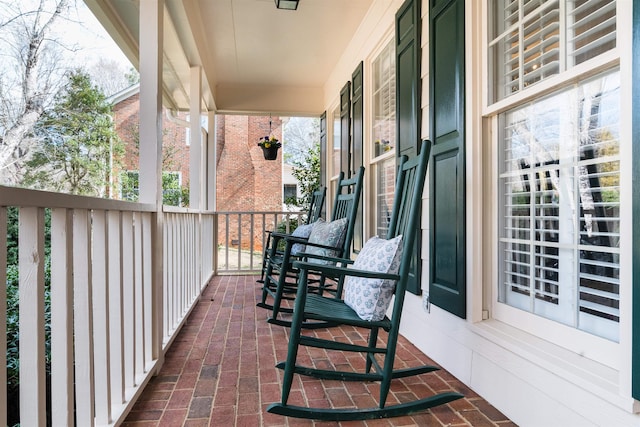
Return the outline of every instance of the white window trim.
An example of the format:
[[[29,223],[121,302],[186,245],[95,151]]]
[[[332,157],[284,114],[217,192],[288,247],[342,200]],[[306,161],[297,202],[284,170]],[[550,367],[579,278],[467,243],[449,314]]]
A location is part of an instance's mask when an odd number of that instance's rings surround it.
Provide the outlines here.
[[[631,87],[630,65],[623,62],[631,60],[630,43],[619,43],[615,49],[529,87],[514,95],[489,105],[489,88],[482,86],[482,114],[485,118],[484,149],[490,148],[484,157],[482,168],[488,184],[483,187],[484,195],[483,212],[485,216],[483,231],[477,231],[486,240],[483,247],[490,250],[485,263],[483,274],[485,286],[482,291],[485,296],[491,322],[518,330],[582,357],[590,363],[595,362],[617,371],[619,377],[616,386],[622,395],[630,395],[631,349],[631,308],[630,304],[631,260],[629,253],[632,244],[629,233],[621,233],[620,281],[628,285],[620,288],[620,342],[616,343],[594,335],[498,302],[499,264],[499,204],[498,141],[497,115],[517,105],[539,98],[579,80],[584,80],[609,69],[620,67],[622,87]],[[631,6],[629,2],[617,1],[617,26],[618,40],[631,40]],[[483,43],[474,45],[481,50],[483,82],[489,82],[487,41],[488,37],[488,0],[482,2],[482,21],[480,25]],[[621,176],[628,176],[631,169],[631,144],[620,144]],[[629,109],[622,108],[620,127],[621,140],[631,141],[630,131],[631,121]],[[631,219],[630,202],[626,209],[620,211],[621,229],[630,229]],[[631,185],[630,180],[621,179],[621,196],[630,200]],[[631,96],[622,90],[621,105],[631,105]],[[523,347],[515,346],[513,350],[524,355]],[[619,406],[629,407],[625,398],[625,403],[618,402]],[[474,293],[476,303],[479,295]],[[487,265],[491,266],[488,272]]]
[[[373,102],[374,98],[373,65],[375,61],[384,51],[390,42],[394,44],[393,49],[395,53],[395,22],[385,33],[380,39],[378,43],[368,56],[365,62],[365,77],[366,75],[365,88],[366,92],[363,116],[364,125],[363,138],[363,151],[366,173],[370,179],[365,179],[365,184],[363,190],[367,196],[363,199],[370,201],[363,206],[363,214],[366,219],[364,231],[365,235],[365,240],[377,234],[377,221],[376,214],[377,210],[375,204],[376,178],[373,174],[376,165],[381,165],[390,159],[394,159],[396,155],[396,151],[397,141],[395,141],[394,147],[377,157],[373,151],[373,119],[374,107]]]

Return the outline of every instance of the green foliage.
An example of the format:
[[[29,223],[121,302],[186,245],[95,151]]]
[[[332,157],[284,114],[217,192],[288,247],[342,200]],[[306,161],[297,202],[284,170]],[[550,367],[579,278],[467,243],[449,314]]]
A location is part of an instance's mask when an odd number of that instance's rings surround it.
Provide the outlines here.
[[[296,178],[299,183],[302,196],[299,200],[288,199],[286,203],[299,207],[303,210],[308,210],[313,193],[320,185],[320,144],[314,144],[306,153],[302,160],[294,162],[292,170],[292,175]]]
[[[40,142],[27,163],[27,171],[23,183],[29,187],[81,195],[104,196],[114,161],[118,159],[124,154],[124,146],[117,136],[112,120],[112,109],[101,90],[91,84],[90,76],[85,71],[77,70],[69,75],[67,85],[58,93],[54,107],[46,112],[36,125],[35,133]]]
[[[163,198],[163,204],[171,206],[181,206],[185,207],[189,205],[189,191],[188,187],[180,185],[179,176],[177,173],[163,172],[162,178]],[[136,171],[131,171],[120,174],[121,195],[122,200],[135,201],[139,201],[139,173]]]
[[[18,265],[18,215],[19,211],[17,207],[9,206],[11,207],[7,207],[7,265]]]
[[[181,187],[178,174],[163,172],[162,178],[163,200],[163,205],[176,206],[181,206],[185,207],[189,205],[189,191],[187,187]]]
[[[290,233],[294,231],[298,226],[298,217],[296,216],[291,216],[293,217],[283,219],[282,221],[278,222],[277,226],[276,227],[276,231],[280,233]],[[288,230],[287,227],[287,222],[288,224]]]
[[[7,361],[7,390],[17,391],[19,384],[19,277],[18,252],[18,232],[19,210],[15,207],[7,208],[8,216],[7,225],[8,230],[7,237],[7,246],[8,250],[6,290],[7,300],[6,325],[7,349],[6,353]],[[50,287],[51,279],[50,256],[50,229],[51,219],[50,210],[46,209],[45,214],[45,267],[44,288],[45,308],[44,312],[45,320],[45,351],[46,373],[50,374],[51,348],[51,298]]]
[[[128,82],[131,86],[140,82],[140,75],[138,71],[133,67],[130,67],[128,72],[125,74],[125,78]]]

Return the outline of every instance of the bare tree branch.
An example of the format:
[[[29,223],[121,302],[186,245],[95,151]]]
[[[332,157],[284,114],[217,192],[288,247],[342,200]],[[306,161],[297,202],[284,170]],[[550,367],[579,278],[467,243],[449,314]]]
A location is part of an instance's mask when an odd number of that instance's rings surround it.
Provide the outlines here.
[[[58,57],[55,46],[55,38],[48,38],[57,22],[75,2],[75,0],[58,0],[52,1],[40,0],[32,10],[22,11],[23,2],[0,2],[0,12],[12,12],[16,15],[0,23],[0,41],[13,53],[14,77],[3,76],[0,109],[0,182],[7,184],[16,184],[21,176],[20,162],[28,153],[33,141],[32,132],[35,124],[41,116],[47,104],[51,102],[62,80],[65,70],[57,61]],[[51,4],[56,5],[52,10],[47,7]]]

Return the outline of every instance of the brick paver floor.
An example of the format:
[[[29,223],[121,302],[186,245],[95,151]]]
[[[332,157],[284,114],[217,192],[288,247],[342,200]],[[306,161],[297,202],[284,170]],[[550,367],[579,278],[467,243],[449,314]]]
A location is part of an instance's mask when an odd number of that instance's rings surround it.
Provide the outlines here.
[[[464,394],[465,398],[414,415],[379,420],[336,423],[297,419],[266,413],[266,406],[280,399],[282,372],[274,365],[285,359],[289,329],[266,323],[267,311],[256,307],[260,292],[255,276],[218,276],[213,279],[169,350],[160,373],[152,379],[122,425],[127,427],[178,426],[190,427],[211,426],[434,426],[478,426],[505,427],[516,425],[449,373],[443,370],[393,381],[388,404],[426,397],[441,391],[454,390]],[[376,407],[378,384],[321,380],[295,375],[289,404],[319,407]],[[347,365],[357,368],[364,366],[364,358],[359,355],[303,347],[298,355],[303,364],[313,363],[317,367]],[[399,342],[396,361],[397,367],[436,364],[402,337]],[[340,335],[349,340],[363,339],[357,329],[344,327],[318,330],[308,333]]]

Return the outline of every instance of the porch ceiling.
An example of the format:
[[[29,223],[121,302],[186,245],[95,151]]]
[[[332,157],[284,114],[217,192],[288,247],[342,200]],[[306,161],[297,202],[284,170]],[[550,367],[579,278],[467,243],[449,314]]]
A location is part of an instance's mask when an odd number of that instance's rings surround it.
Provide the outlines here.
[[[165,103],[172,108],[184,110],[189,109],[190,70],[191,66],[201,66],[203,73],[203,109],[231,113],[252,113],[259,112],[308,114],[313,115],[321,113],[324,105],[323,87],[372,4],[374,0],[301,0],[297,11],[277,10],[273,0],[165,0],[164,41],[164,59],[163,74]],[[134,65],[138,67],[140,2],[136,0],[84,0]]]

